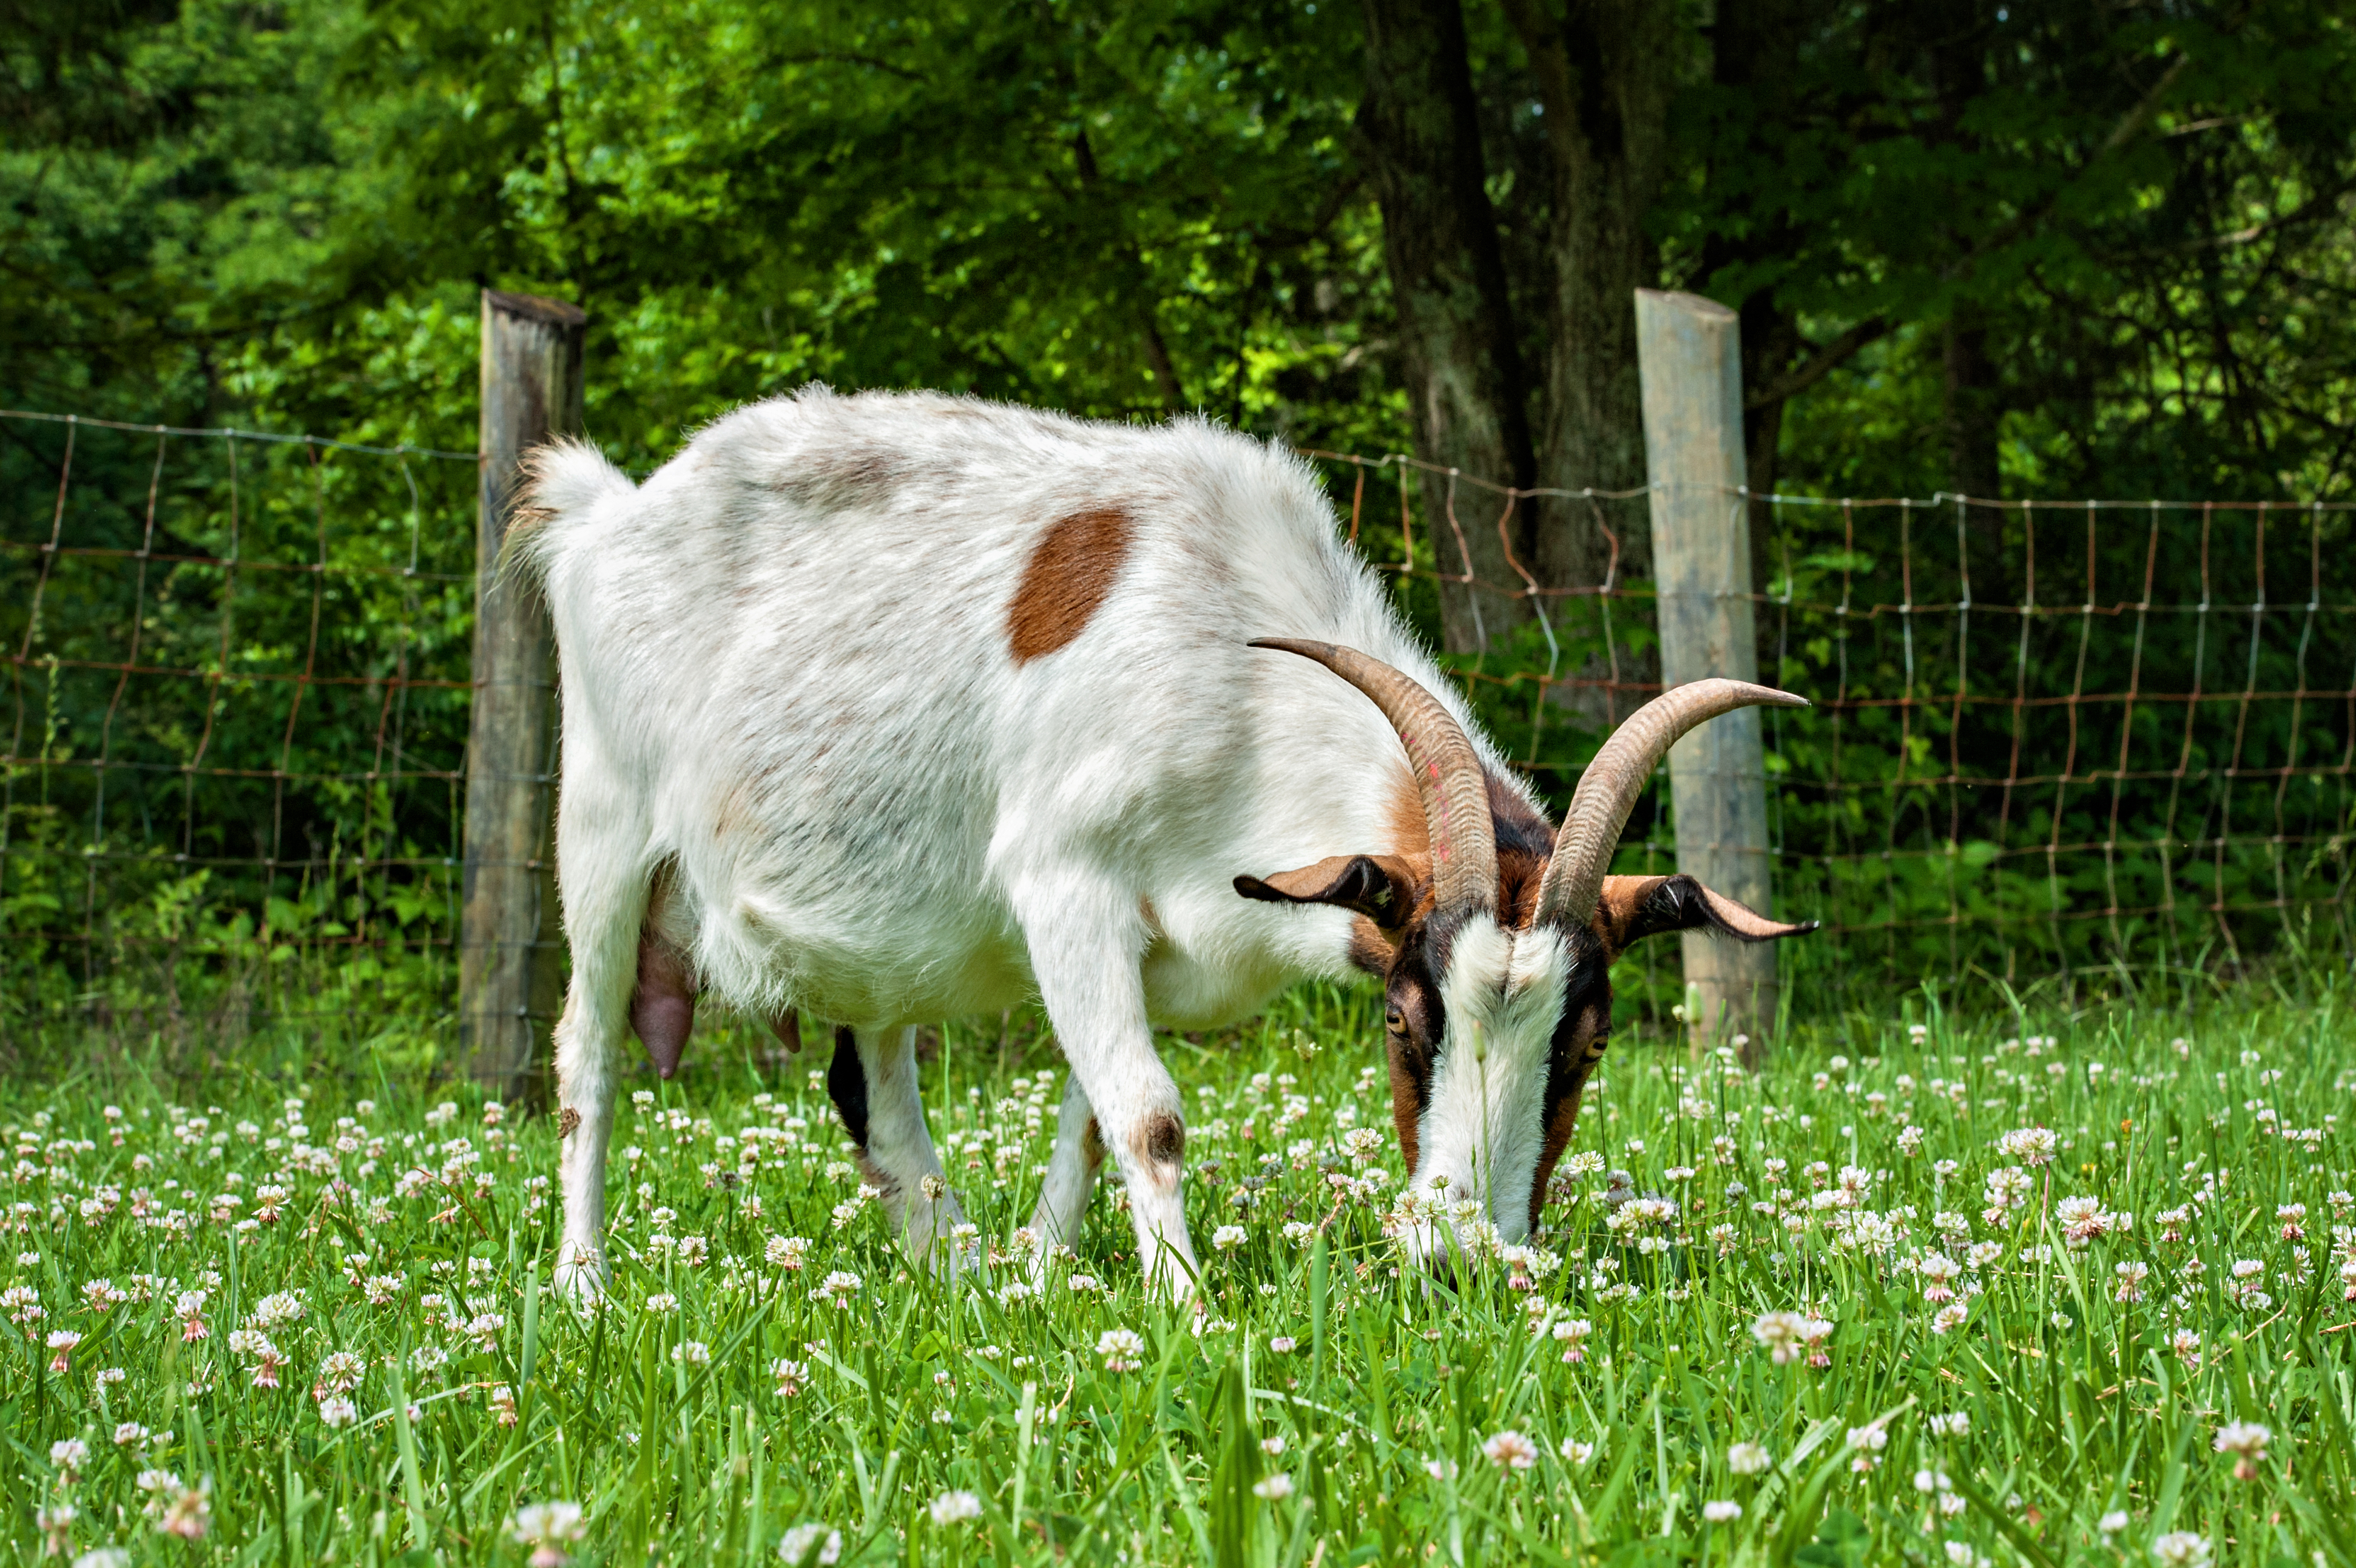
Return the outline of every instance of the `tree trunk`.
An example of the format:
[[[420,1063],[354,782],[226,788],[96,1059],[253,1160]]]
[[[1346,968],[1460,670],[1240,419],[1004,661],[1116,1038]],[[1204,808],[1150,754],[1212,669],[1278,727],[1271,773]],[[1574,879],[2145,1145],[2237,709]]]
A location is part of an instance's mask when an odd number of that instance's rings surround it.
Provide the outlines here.
[[[1767,132],[1792,113],[1792,90],[1799,76],[1801,43],[1824,5],[1817,0],[1722,0],[1709,30],[1712,84],[1750,106],[1748,130],[1739,145],[1724,149],[1739,164],[1773,161],[1779,150]],[[1740,317],[1742,378],[1747,399],[1779,382],[1810,349],[1793,311],[1780,304],[1771,285],[1753,288],[1735,304]],[[1730,269],[1751,267],[1793,254],[1800,241],[1784,209],[1754,211],[1740,230],[1716,229],[1704,242],[1701,273],[1705,286]],[[1781,430],[1788,400],[1782,397],[1745,404],[1744,429],[1748,486],[1757,496],[1772,492],[1778,480]],[[1782,571],[1772,504],[1754,499],[1751,510],[1751,578],[1759,592],[1768,593]],[[1776,619],[1764,612],[1758,617],[1760,668],[1774,671]]]
[[[1367,87],[1358,123],[1370,156],[1399,329],[1401,364],[1418,452],[1425,460],[1494,481],[1528,486],[1535,473],[1522,371],[1494,213],[1486,194],[1472,84],[1459,0],[1365,0]],[[1444,472],[1419,480],[1424,538],[1436,549],[1440,572],[1515,588],[1521,584],[1497,525],[1504,500],[1494,492],[1456,485],[1451,526],[1451,479]],[[1454,584],[1442,584],[1443,639],[1451,650],[1483,650],[1532,616],[1528,602]],[[1524,505],[1511,521],[1515,556],[1528,565],[1536,530]]]
[[[1553,177],[1549,333],[1539,475],[1547,487],[1626,489],[1646,482],[1635,341],[1634,290],[1655,283],[1657,248],[1644,225],[1665,166],[1667,106],[1673,83],[1676,9],[1651,0],[1580,0],[1561,20],[1540,0],[1506,0],[1506,11],[1528,54],[1539,84]],[[1560,584],[1600,584],[1611,551],[1587,505],[1556,505],[1540,547],[1547,575]],[[1648,524],[1642,506],[1606,508],[1622,537],[1622,576],[1649,574]]]
[[[1944,433],[1946,437],[1948,488],[1977,499],[2001,499],[2002,490],[1998,456],[2001,392],[1994,364],[1987,353],[1986,331],[1974,312],[1960,307],[1945,327],[1943,344]]]
[[[1983,502],[2002,499],[1999,442],[2003,399],[1998,368],[1989,355],[1985,314],[1966,296],[1956,303],[1942,333],[1943,431],[1946,451],[1947,489]],[[1993,35],[1986,0],[1929,0],[1903,15],[1920,33],[1937,114],[1934,138],[1971,155],[1977,153],[1977,138],[1964,124],[1971,104],[1987,87],[1987,53]],[[2013,603],[2013,580],[2004,549],[2004,514],[1998,506],[1976,505],[1965,509],[1965,530],[1972,599],[1981,604]],[[1966,256],[1974,236],[1950,231],[1946,242],[1959,258],[1952,272],[1968,281]]]
[[[1528,56],[1539,90],[1550,167],[1549,310],[1538,477],[1545,488],[1626,490],[1645,485],[1646,472],[1636,347],[1634,290],[1655,283],[1657,250],[1644,221],[1665,176],[1667,108],[1674,81],[1676,8],[1655,0],[1572,0],[1567,20],[1553,14],[1548,0],[1505,0],[1506,13]],[[1590,588],[1651,575],[1650,516],[1644,501],[1547,500],[1540,510],[1537,573],[1549,585]],[[1562,688],[1558,700],[1599,728],[1625,716],[1633,702],[1618,692],[1591,686]],[[1614,667],[1600,656],[1570,673],[1590,682],[1652,679],[1652,660],[1621,654]],[[1576,632],[1592,635],[1590,617],[1575,599],[1563,618]]]

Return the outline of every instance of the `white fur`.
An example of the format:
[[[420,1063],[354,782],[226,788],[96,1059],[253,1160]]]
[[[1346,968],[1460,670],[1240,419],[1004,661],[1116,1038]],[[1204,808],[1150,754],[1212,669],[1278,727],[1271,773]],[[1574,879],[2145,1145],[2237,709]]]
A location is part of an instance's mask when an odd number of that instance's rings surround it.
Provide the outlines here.
[[[1476,916],[1458,932],[1440,988],[1447,1021],[1447,1043],[1435,1060],[1427,1105],[1419,1128],[1419,1158],[1412,1187],[1446,1203],[1472,1202],[1504,1241],[1518,1241],[1528,1230],[1528,1198],[1544,1138],[1542,1122],[1551,1041],[1566,992],[1570,955],[1560,935],[1550,927],[1507,932],[1487,916]],[[1437,1230],[1427,1222],[1404,1231],[1410,1252],[1419,1256],[1438,1246]]]
[[[857,1026],[875,1122],[869,1149],[919,1251],[956,1211],[914,1196],[937,1172],[900,1027],[1042,999],[1075,1076],[1039,1224],[1047,1241],[1073,1234],[1093,1181],[1076,1126],[1092,1112],[1129,1191],[1146,1272],[1172,1281],[1193,1266],[1175,1165],[1158,1169],[1132,1142],[1151,1117],[1184,1112],[1150,1027],[1207,1026],[1248,1014],[1297,976],[1347,974],[1348,914],[1245,901],[1230,880],[1392,846],[1385,811],[1407,772],[1398,737],[1365,697],[1307,660],[1244,646],[1256,636],[1323,639],[1360,649],[1425,684],[1472,730],[1461,699],[1392,611],[1388,593],[1344,543],[1310,471],[1292,455],[1194,420],[1155,428],[1108,425],[936,394],[835,396],[817,387],[722,419],[638,489],[584,447],[552,458],[535,491],[545,518],[517,547],[545,589],[561,651],[562,742],[558,854],[574,974],[556,1044],[562,1104],[582,1117],[562,1155],[565,1283],[593,1292],[602,1280],[604,1164],[651,877],[674,862],[663,929],[681,934],[701,988],[755,1016],[792,1005]],[[1018,666],[1007,648],[1007,607],[1035,544],[1057,520],[1111,506],[1134,519],[1135,541],[1110,596],[1071,645]],[[1435,1100],[1430,1168],[1472,1171],[1454,1078]],[[1514,987],[1485,1004],[1468,978],[1464,1016],[1505,1018]]]

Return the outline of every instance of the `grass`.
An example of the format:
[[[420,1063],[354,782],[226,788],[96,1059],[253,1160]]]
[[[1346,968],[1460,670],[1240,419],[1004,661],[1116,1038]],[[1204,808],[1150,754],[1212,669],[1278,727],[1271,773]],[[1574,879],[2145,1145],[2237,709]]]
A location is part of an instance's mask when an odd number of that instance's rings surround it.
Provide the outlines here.
[[[541,1293],[556,1223],[549,1120],[508,1118],[465,1096],[342,1101],[252,1080],[219,1102],[176,1106],[135,1076],[10,1090],[16,1252],[5,1302],[23,1336],[0,1362],[6,1539],[16,1557],[120,1552],[97,1563],[641,1563],[902,1562],[1809,1563],[2329,1563],[2356,1560],[2347,1224],[2351,1029],[2336,1005],[2244,1003],[2188,1021],[2113,1015],[2027,1038],[1934,1015],[1843,1058],[1802,1037],[1755,1076],[1722,1059],[1623,1041],[1593,1090],[1544,1233],[1526,1254],[1475,1248],[1449,1285],[1400,1268],[1382,1223],[1399,1184],[1366,998],[1310,990],[1230,1041],[1168,1046],[1191,1102],[1189,1208],[1208,1283],[1201,1318],[1143,1298],[1117,1191],[1101,1188],[1083,1245],[1037,1297],[1007,1288],[1019,1268],[948,1284],[909,1274],[857,1183],[809,1057],[775,1069],[710,1048],[626,1114],[613,1173],[617,1283],[605,1309],[579,1317]],[[1014,1253],[1052,1135],[1060,1062],[954,1029],[926,1079],[951,1176],[996,1252]]]

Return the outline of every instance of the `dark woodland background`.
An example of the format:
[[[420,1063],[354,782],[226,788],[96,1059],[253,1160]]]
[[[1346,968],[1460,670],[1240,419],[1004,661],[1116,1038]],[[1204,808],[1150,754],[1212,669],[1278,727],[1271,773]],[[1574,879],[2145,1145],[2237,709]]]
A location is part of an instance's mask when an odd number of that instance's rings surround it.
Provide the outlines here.
[[[942,387],[1122,420],[1197,413],[1312,449],[1419,457],[1523,487],[1631,490],[1644,483],[1631,291],[1689,288],[1741,312],[1751,489],[1812,497],[1915,498],[1907,508],[1753,503],[1762,672],[1824,702],[1769,731],[1783,906],[1839,928],[1792,954],[1798,1006],[1888,1013],[1912,986],[2117,994],[2344,957],[2356,587],[2344,500],[2356,432],[2356,27],[2336,4],[1532,0],[854,5],[0,0],[0,403],[20,410],[472,450],[478,288],[554,294],[589,311],[588,432],[641,474],[727,407],[802,384]],[[16,1049],[91,1019],[129,1033],[329,1018],[427,1056],[446,1035],[474,544],[468,464],[0,421],[0,639],[12,660],[0,908],[0,1027]],[[1375,560],[1403,560],[1402,499],[1419,520],[1401,603],[1469,682],[1503,741],[1555,800],[1653,674],[1644,500],[1473,501],[1459,554],[1445,480],[1328,467]],[[2268,503],[2265,511],[2023,507],[2087,498]],[[1665,865],[1675,827],[1646,804],[1622,865]],[[1639,1016],[1675,996],[1673,953],[1623,987]],[[1516,562],[1558,599],[1483,594],[1435,573],[1516,585]]]

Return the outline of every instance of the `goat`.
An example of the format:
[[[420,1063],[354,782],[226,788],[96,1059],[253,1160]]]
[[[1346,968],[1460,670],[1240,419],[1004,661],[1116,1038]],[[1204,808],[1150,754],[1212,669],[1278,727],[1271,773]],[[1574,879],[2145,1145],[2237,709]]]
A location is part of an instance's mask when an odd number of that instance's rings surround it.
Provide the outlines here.
[[[1648,774],[1686,728],[1739,705],[1801,702],[1763,687],[1710,680],[1669,692],[1620,726],[1585,773],[1558,836],[1395,612],[1298,456],[1196,421],[1136,429],[931,393],[835,395],[818,387],[725,416],[638,488],[586,445],[558,443],[536,454],[514,550],[548,602],[561,658],[560,892],[574,968],[556,1040],[564,1219],[557,1284],[582,1295],[602,1290],[605,1169],[624,1035],[635,1029],[665,1078],[676,1070],[701,991],[790,1033],[797,1008],[840,1025],[828,1088],[894,1227],[921,1262],[941,1264],[961,1215],[926,1130],[910,1023],[1042,1002],[1071,1069],[1034,1222],[1042,1259],[1076,1234],[1103,1160],[1126,1181],[1144,1275],[1184,1294],[1196,1270],[1181,1199],[1185,1111],[1151,1031],[1232,1021],[1299,977],[1370,973],[1383,981],[1392,1113],[1416,1189],[1472,1202],[1506,1241],[1531,1229],[1609,1031],[1611,961],[1640,936],[1699,927],[1752,941],[1796,933],[1683,877],[1606,877],[1605,866]],[[1419,1256],[1442,1244],[1427,1224],[1406,1238]]]

